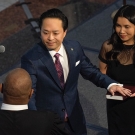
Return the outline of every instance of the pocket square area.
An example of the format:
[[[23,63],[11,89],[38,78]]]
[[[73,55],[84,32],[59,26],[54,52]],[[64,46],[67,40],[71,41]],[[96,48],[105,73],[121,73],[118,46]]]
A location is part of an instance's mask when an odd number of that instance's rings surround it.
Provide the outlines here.
[[[80,62],[80,60],[76,62],[75,66],[77,66]]]

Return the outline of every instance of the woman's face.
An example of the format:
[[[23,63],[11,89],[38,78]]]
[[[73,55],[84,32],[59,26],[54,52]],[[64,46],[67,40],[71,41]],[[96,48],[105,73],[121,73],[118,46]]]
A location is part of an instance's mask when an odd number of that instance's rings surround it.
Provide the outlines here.
[[[127,19],[123,17],[118,17],[115,28],[115,30],[118,35],[123,42],[123,44],[130,45],[134,44],[135,29],[135,25],[132,23]]]

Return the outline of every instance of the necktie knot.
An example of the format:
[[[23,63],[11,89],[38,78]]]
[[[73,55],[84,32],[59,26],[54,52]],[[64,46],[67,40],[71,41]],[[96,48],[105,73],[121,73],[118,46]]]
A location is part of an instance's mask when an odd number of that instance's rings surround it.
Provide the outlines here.
[[[60,54],[58,53],[57,53],[53,56],[57,59],[59,59]]]

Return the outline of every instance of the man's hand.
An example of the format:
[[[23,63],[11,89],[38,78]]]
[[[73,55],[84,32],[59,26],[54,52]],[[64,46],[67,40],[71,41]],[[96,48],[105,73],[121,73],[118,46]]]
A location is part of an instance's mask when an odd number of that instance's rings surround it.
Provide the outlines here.
[[[127,96],[131,97],[131,96],[135,96],[135,94],[133,95],[131,92],[131,90],[124,88],[118,85],[112,85],[109,90],[109,91],[113,96],[115,92],[118,92],[122,94],[123,96]]]

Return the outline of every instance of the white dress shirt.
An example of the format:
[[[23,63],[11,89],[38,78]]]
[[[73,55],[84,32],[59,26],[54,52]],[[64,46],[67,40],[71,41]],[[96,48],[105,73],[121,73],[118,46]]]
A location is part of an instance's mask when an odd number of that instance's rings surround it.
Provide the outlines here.
[[[107,90],[109,90],[111,86],[116,85],[117,85],[121,87],[123,87],[123,84],[117,83],[111,83],[107,88]]]
[[[5,110],[16,111],[24,110],[28,109],[28,105],[27,104],[25,105],[14,105],[2,103],[1,110]]]

